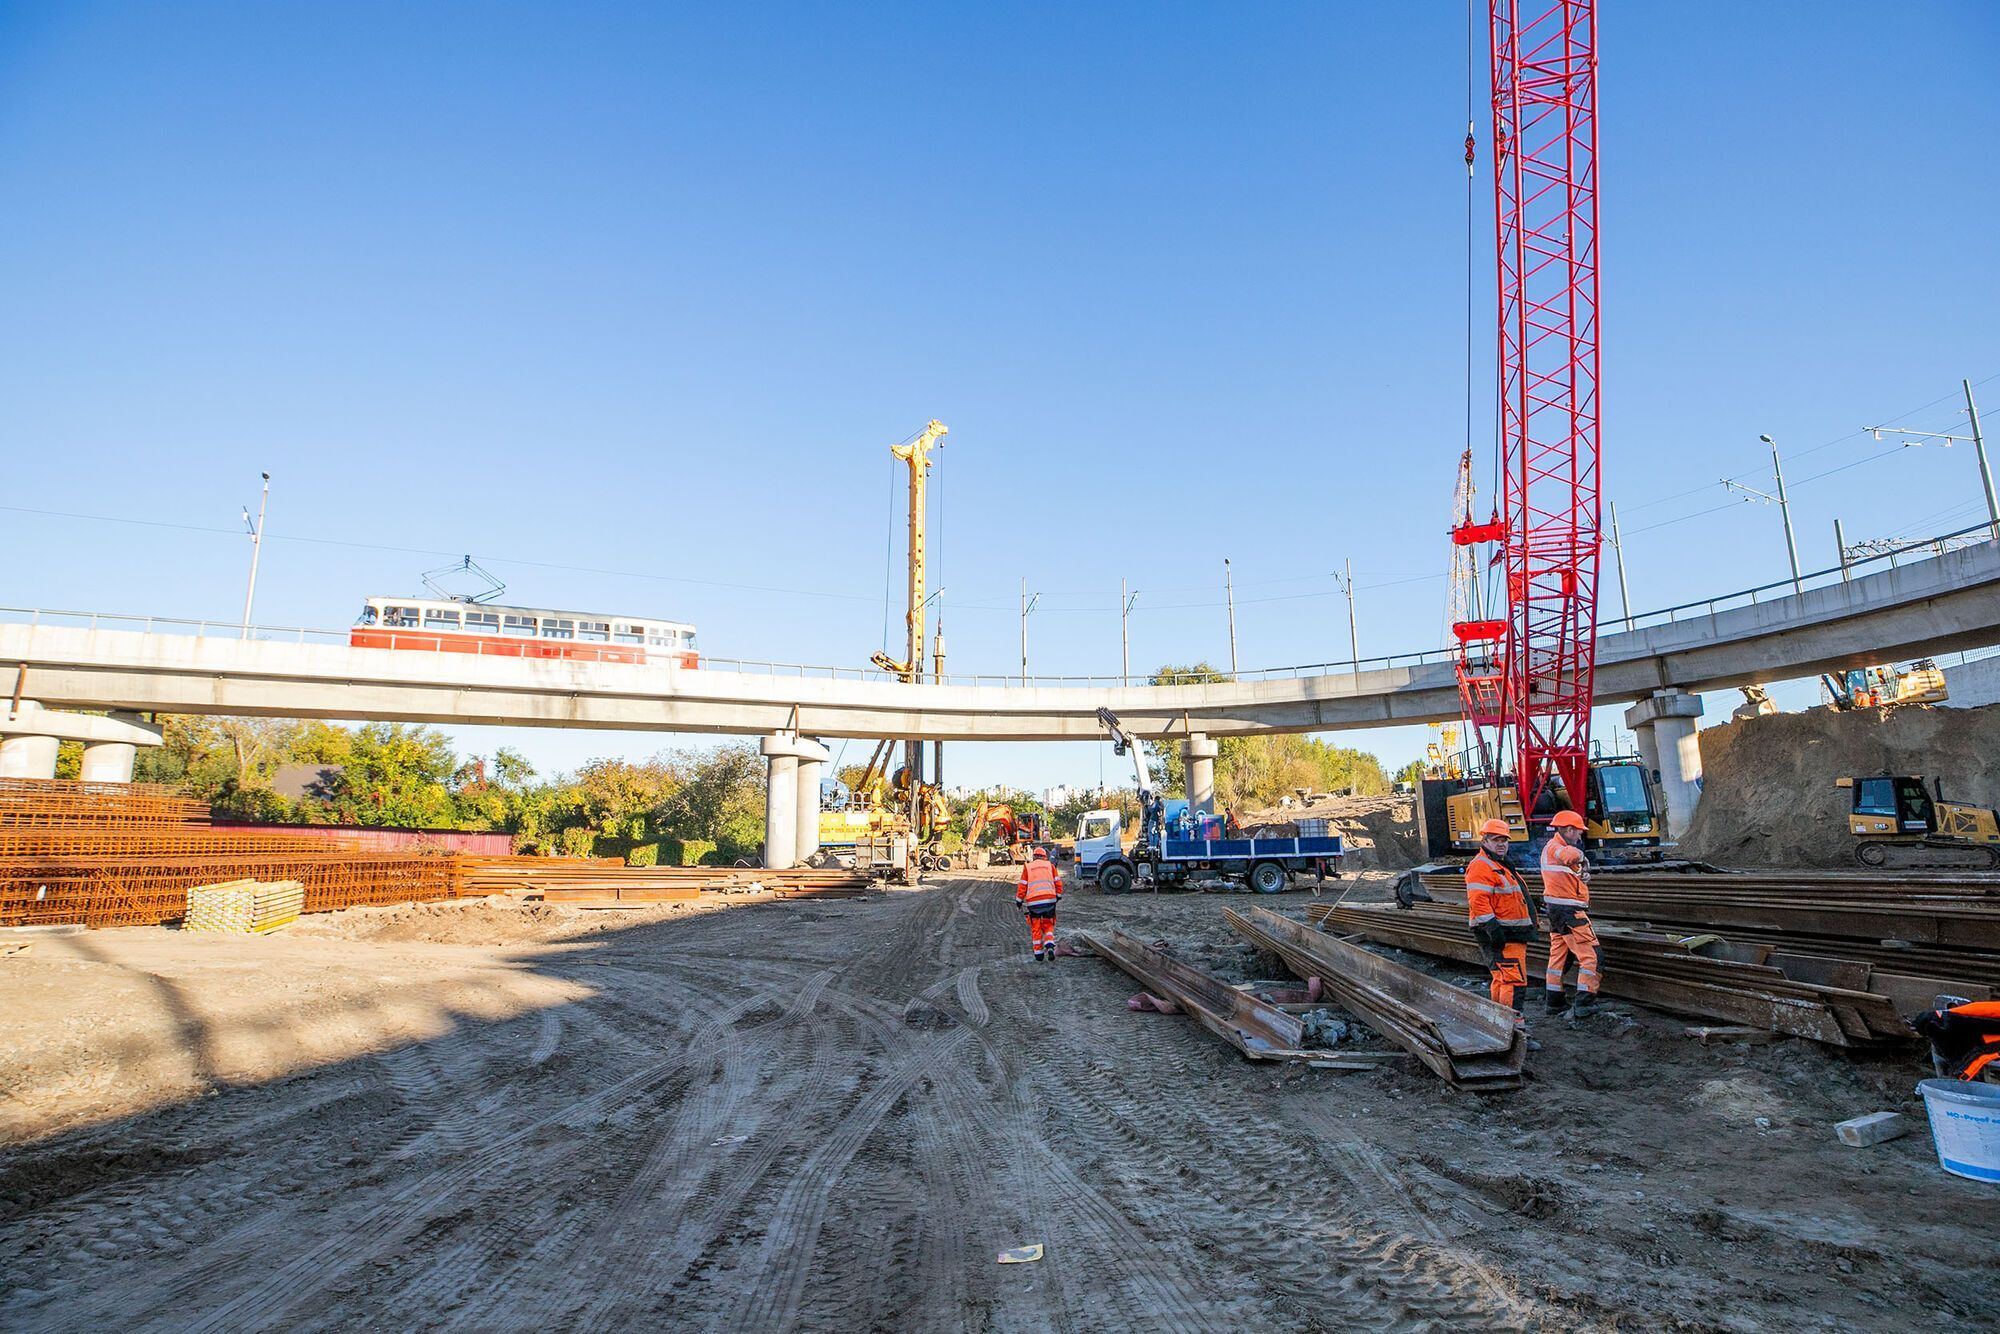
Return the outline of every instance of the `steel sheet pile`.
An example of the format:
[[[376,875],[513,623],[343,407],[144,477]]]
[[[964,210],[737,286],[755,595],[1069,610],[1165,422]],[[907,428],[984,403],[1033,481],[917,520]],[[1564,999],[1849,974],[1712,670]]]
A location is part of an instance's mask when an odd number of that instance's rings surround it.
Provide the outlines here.
[[[704,892],[764,893],[783,898],[853,896],[870,891],[871,879],[851,871],[800,867],[787,870],[708,867],[632,867],[611,859],[555,858],[521,856],[505,858],[462,857],[466,894],[539,893],[546,902],[581,907],[641,907],[649,904],[697,901]]]
[[[1096,932],[1079,933],[1079,942],[1141,983],[1149,993],[1171,1000],[1203,1027],[1253,1059],[1308,1060],[1331,1053],[1302,1050],[1304,1026],[1300,1019],[1111,926]]]
[[[60,780],[0,779],[0,926],[80,923],[95,927],[160,924],[184,919],[191,889],[235,880],[296,881],[303,887],[303,912],[454,897],[460,876],[455,859],[445,854],[364,852],[314,838],[211,828],[207,806],[164,789],[122,784],[83,784]]]
[[[1224,916],[1245,939],[1280,958],[1300,978],[1320,977],[1328,999],[1411,1053],[1454,1087],[1480,1091],[1518,1088],[1527,1052],[1525,1034],[1515,1027],[1512,1011],[1381,956],[1320,933],[1267,909],[1251,908],[1247,914],[1225,909]]]
[[[1738,874],[1598,873],[1591,880],[1591,915],[1599,927],[1605,993],[1678,1012],[1854,1048],[1903,1042],[1912,1036],[1902,1017],[1930,1006],[1940,993],[1986,999],[2000,993],[2000,883],[1989,877],[1811,872]],[[1472,964],[1480,962],[1479,950],[1466,928],[1461,873],[1443,870],[1421,873],[1422,884],[1437,901],[1411,908],[1315,907],[1307,915],[1324,930]],[[1546,970],[1546,946],[1530,945],[1529,970],[1538,981]],[[1526,876],[1531,891],[1539,891],[1538,876]]]

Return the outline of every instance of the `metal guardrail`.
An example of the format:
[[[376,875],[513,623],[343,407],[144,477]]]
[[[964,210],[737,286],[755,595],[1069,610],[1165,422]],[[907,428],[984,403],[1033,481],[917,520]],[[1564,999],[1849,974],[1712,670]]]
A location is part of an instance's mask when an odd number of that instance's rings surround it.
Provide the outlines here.
[[[1642,613],[1598,619],[1598,636],[1712,616],[1727,609],[1851,580],[1861,570],[1885,565],[1891,568],[1916,553],[1940,556],[1950,542],[1993,530],[1982,522],[1809,573],[1715,596]],[[116,630],[262,642],[349,646],[351,629],[268,626],[129,614],[0,607],[0,622]],[[1229,681],[1293,679],[1452,663],[1456,650],[1439,649],[1236,672]],[[795,679],[885,681],[877,669],[702,656],[699,669]],[[947,673],[942,679],[925,684],[1043,688],[1082,687],[1102,688],[1156,684],[1149,676],[1130,683],[1119,674],[1043,675]],[[389,631],[391,649],[456,653],[517,659],[549,656],[528,651],[523,641],[479,640],[445,649],[439,646],[439,631],[412,630],[401,636],[413,642],[397,645],[397,632]],[[1158,684],[1214,684],[1214,678],[1191,676],[1161,680]],[[371,626],[371,634],[379,637],[385,629]],[[551,646],[575,641],[546,641]]]

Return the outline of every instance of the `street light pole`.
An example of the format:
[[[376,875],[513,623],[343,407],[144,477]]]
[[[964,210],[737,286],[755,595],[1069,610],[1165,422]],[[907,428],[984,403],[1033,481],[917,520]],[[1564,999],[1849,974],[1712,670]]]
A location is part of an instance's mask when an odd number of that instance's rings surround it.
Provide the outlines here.
[[[263,471],[260,505],[255,526],[249,529],[253,547],[242,624],[242,637],[247,640],[251,621],[255,590],[261,553],[261,544],[268,502],[270,474]],[[243,516],[246,526],[250,523],[246,506]]]
[[[1225,585],[1230,649],[1231,675],[1235,676],[1238,670],[1237,645],[1233,605],[1233,583],[1230,560],[1225,557]]]

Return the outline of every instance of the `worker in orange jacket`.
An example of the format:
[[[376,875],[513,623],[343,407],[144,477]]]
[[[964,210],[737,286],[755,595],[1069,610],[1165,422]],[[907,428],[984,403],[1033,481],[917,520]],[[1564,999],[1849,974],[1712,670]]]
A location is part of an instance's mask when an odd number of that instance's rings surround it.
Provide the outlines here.
[[[1527,980],[1527,943],[1534,938],[1534,922],[1523,882],[1506,860],[1511,838],[1511,827],[1502,819],[1489,819],[1480,827],[1480,851],[1467,866],[1465,874],[1469,923],[1489,969],[1491,998],[1496,1002],[1514,1009],[1519,1024],[1525,1025],[1524,1009]]]
[[[1051,961],[1056,955],[1056,908],[1062,896],[1063,886],[1059,870],[1050,862],[1047,847],[1036,846],[1022,869],[1017,887],[1016,902],[1026,913],[1035,958],[1040,961]]]
[[[1575,810],[1563,810],[1552,817],[1550,837],[1541,854],[1542,903],[1548,919],[1549,950],[1545,981],[1546,1009],[1551,1015],[1570,1011],[1579,1017],[1587,1017],[1597,1009],[1600,980],[1598,941],[1588,915],[1590,867],[1582,848],[1587,824]],[[1574,1007],[1563,980],[1571,959],[1578,969]]]

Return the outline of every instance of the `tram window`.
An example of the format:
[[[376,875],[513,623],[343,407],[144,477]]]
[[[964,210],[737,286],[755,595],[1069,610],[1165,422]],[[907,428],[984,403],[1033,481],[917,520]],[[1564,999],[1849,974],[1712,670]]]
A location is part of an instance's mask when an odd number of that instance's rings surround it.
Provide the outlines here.
[[[673,642],[671,636],[662,634],[653,634],[648,636],[647,642],[652,645],[659,646],[671,646]]]
[[[374,606],[370,605],[365,607],[360,617],[358,624],[362,626],[373,626],[377,624],[379,618],[377,610]]]
[[[613,642],[628,644],[640,644],[644,642],[645,633],[643,626],[630,624],[620,623],[615,628],[612,638]]]
[[[500,619],[498,613],[467,610],[464,615],[464,628],[469,632],[485,634],[498,634],[500,630]]]
[[[417,611],[412,607],[388,606],[383,609],[383,625],[395,628],[416,628],[419,623]]]
[[[536,635],[536,617],[509,614],[504,617],[505,633],[509,635],[527,636],[531,637]]]
[[[610,623],[584,620],[579,622],[577,636],[581,640],[592,642],[605,642],[609,640]]]
[[[424,628],[456,629],[459,625],[459,612],[455,609],[426,608],[423,614]]]
[[[574,639],[575,622],[569,619],[545,618],[542,623],[541,637],[557,639]]]
[[[680,644],[683,648],[692,649],[695,643],[695,636],[692,630],[683,629],[679,633]]]

